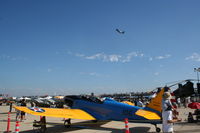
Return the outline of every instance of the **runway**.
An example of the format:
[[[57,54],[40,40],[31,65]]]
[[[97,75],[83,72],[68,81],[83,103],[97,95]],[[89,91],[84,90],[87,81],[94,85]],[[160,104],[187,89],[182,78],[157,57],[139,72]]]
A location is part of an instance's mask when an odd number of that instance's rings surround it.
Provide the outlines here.
[[[72,126],[73,127],[69,128],[64,127],[62,118],[47,117],[46,119],[47,123],[47,133],[69,133],[67,132],[74,133],[124,133],[125,131],[125,126],[124,122],[114,121],[102,121],[95,123],[90,121],[76,120],[72,120]],[[180,117],[184,120],[182,122],[178,123],[177,122],[174,126],[175,133],[199,133],[200,131],[200,123],[187,123],[185,120],[187,119],[187,115],[189,111],[193,112],[194,110],[187,108],[181,108],[179,109],[178,109],[180,113]],[[39,120],[40,118],[39,116],[35,116],[27,114],[26,116],[26,120],[24,122],[20,122],[20,133],[33,133],[37,130],[33,130],[33,121],[35,120]],[[147,124],[129,123],[130,132],[133,133],[153,133],[155,132],[155,128],[152,124]],[[7,123],[9,106],[0,106],[0,132],[2,132],[6,131],[7,127]],[[11,114],[11,124],[10,128],[13,133],[15,130],[15,118],[16,114],[13,108],[13,112]],[[158,127],[162,128],[162,125],[158,125]]]

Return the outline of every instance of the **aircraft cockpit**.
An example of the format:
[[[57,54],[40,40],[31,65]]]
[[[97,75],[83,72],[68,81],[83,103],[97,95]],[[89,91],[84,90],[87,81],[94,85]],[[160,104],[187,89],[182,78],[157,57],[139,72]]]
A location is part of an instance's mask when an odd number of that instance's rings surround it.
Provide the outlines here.
[[[97,103],[101,104],[105,101],[97,97],[93,96],[81,96],[82,99],[85,100]]]
[[[69,96],[65,96],[64,100],[66,104],[67,102],[69,106],[72,106],[73,105],[73,101],[76,100],[85,100],[91,102],[102,104],[104,101],[104,100],[94,96],[84,95],[71,95]]]

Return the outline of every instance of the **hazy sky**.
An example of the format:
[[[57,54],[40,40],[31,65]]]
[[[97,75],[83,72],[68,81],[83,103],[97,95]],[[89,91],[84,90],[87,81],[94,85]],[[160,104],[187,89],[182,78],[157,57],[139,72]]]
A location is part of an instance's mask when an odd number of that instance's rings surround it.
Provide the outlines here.
[[[166,84],[167,82],[193,78],[197,78],[193,68],[200,67],[200,1],[198,0],[130,0],[58,0],[0,0],[0,93],[6,93],[10,95],[41,95],[48,94],[52,95],[57,94],[87,94],[93,92],[96,94],[121,92],[140,91],[147,91]],[[116,28],[124,30],[126,34],[120,34],[115,31]]]

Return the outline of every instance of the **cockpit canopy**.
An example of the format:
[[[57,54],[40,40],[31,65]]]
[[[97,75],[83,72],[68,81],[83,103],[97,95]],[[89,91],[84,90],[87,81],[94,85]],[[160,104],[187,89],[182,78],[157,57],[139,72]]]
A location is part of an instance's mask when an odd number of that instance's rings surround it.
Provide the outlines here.
[[[104,99],[100,99],[100,98],[94,96],[82,95],[68,95],[70,96],[65,96],[64,100],[65,98],[65,102],[67,100],[73,100],[71,101],[76,100],[84,100],[97,103],[103,103]]]

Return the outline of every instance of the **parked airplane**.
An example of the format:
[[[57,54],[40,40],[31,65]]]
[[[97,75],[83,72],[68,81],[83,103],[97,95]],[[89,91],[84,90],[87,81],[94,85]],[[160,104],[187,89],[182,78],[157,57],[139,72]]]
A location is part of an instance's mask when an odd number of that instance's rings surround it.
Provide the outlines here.
[[[162,88],[157,94],[146,107],[139,107],[130,105],[125,103],[121,103],[114,100],[110,98],[106,98],[103,100],[101,100],[95,97],[91,97],[79,96],[74,95],[68,96],[65,97],[65,102],[71,109],[46,108],[29,107],[25,107],[15,106],[16,110],[20,110],[33,115],[46,116],[54,117],[69,118],[76,119],[93,120],[98,121],[103,120],[107,120],[122,121],[126,118],[128,118],[129,122],[143,123],[147,123],[154,124],[157,132],[160,132],[160,128],[157,127],[157,124],[161,124],[162,120],[161,119],[161,102],[162,96],[166,88]]]

